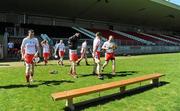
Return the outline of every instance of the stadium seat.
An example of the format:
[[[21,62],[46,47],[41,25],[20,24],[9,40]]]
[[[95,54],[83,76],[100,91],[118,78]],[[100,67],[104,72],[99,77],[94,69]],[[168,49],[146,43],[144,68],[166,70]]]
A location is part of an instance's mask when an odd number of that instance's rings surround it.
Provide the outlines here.
[[[109,35],[113,35],[114,37],[114,39],[119,40],[121,43],[121,45],[145,45],[143,44],[142,43],[129,38],[122,35],[117,34],[109,30],[97,29],[87,29],[95,33],[97,32],[101,32],[104,38],[105,36],[106,40],[109,36]]]

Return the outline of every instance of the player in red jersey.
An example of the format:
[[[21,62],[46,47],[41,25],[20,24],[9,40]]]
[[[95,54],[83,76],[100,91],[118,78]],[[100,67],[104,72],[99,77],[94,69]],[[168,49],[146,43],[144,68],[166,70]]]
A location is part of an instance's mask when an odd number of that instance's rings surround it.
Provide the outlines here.
[[[25,74],[27,83],[29,84],[31,84],[29,83],[33,81],[34,69],[34,64],[33,59],[36,57],[38,57],[38,53],[40,49],[39,44],[39,43],[38,39],[34,37],[34,32],[33,30],[29,30],[28,32],[28,36],[27,37],[23,39],[21,46],[21,50],[22,60],[24,60],[26,65],[26,69]]]
[[[117,47],[113,41],[113,38],[115,38],[111,35],[110,34],[108,41],[107,41],[103,44],[102,49],[104,49],[106,51],[105,54],[105,62],[102,67],[102,72],[107,65],[108,65],[110,59],[112,62],[112,74],[115,75],[115,52],[114,52]]]
[[[79,60],[78,58],[77,65],[80,65],[81,60],[84,58],[87,66],[88,65],[89,65],[87,61],[87,40],[86,40],[82,43],[81,50],[81,58]]]
[[[100,56],[101,48],[101,41],[102,35],[99,31],[98,33],[97,31],[96,36],[93,42],[93,53],[92,53],[95,64],[94,66],[93,73],[98,75],[98,78],[101,79],[103,78],[100,72],[101,66]]]
[[[63,65],[63,60],[65,52],[65,43],[64,45],[63,40],[59,40],[61,41],[56,45],[56,50],[55,51],[56,53],[58,49],[58,53],[60,58],[58,61],[58,64],[61,64],[63,67],[64,63]]]
[[[78,41],[80,38],[80,33],[76,33],[76,34],[70,37],[69,38],[68,42],[69,48],[69,58],[71,62],[70,73],[74,78],[77,78],[76,67],[76,61],[78,60],[78,56],[77,51]]]
[[[41,45],[43,48],[43,56],[45,65],[47,65],[50,54],[50,48],[47,40],[43,40],[41,43]]]

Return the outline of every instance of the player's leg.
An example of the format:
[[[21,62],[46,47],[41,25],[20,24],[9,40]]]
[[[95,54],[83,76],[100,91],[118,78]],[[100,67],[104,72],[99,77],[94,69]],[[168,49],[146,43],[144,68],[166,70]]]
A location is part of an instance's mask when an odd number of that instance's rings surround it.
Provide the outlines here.
[[[74,53],[73,51],[72,58],[73,63],[72,61],[73,65],[73,74],[76,79],[77,77],[76,66],[76,62],[78,59],[77,51],[75,51]]]
[[[64,55],[64,51],[62,51],[61,54],[61,59],[60,57],[61,65],[64,65],[63,61]]]
[[[93,58],[94,65],[93,70],[93,74],[97,74],[97,65],[96,60],[98,57],[97,52],[94,57],[92,54]]]
[[[64,57],[62,56],[60,59],[61,65],[64,65],[63,60]]]
[[[105,67],[108,65],[109,61],[105,60],[105,61],[102,67],[102,72],[103,72]]]
[[[76,68],[76,62],[74,61],[72,61],[72,71],[73,77],[77,78],[75,77],[77,77]]]
[[[61,62],[60,58],[61,60],[61,52],[59,50],[58,54],[59,56],[58,65],[60,65],[60,60]]]
[[[70,65],[70,70],[69,74],[72,75],[72,60],[71,55],[71,51],[69,49],[69,59],[71,66]]]
[[[115,75],[115,59],[113,59],[112,62],[112,74]]]
[[[47,53],[46,58],[46,65],[48,62],[48,58],[49,60],[50,53]]]
[[[87,59],[87,54],[85,54],[84,57],[86,64],[87,65],[89,65]]]
[[[101,70],[101,63],[99,59],[96,59],[95,61],[97,65],[96,70],[96,74],[97,72],[98,78],[102,79],[100,78],[102,78],[100,70]]]
[[[30,82],[33,82],[34,70],[35,66],[34,68],[35,64],[33,62],[31,65],[30,78]]]
[[[34,57],[34,55],[29,55],[27,54],[25,55],[25,63],[26,63],[26,74],[25,75],[26,76],[26,80],[30,85],[31,69],[32,69],[33,57]],[[32,72],[33,74],[34,72]],[[32,70],[33,71],[33,70]]]
[[[72,75],[72,60],[71,63],[70,70],[69,74]]]
[[[112,74],[115,75],[115,65],[116,67],[115,61],[115,57],[114,53],[110,54],[113,56],[111,56],[112,64]]]
[[[60,59],[58,61],[59,66],[60,64],[63,65],[64,65],[63,62],[64,55],[64,51],[60,51],[59,54]]]
[[[28,84],[30,81],[30,77],[31,73],[30,68],[31,70],[31,64],[26,63],[26,69],[25,73],[26,81]]]
[[[46,66],[47,62],[48,54],[47,53],[43,53],[44,63]]]
[[[78,56],[76,51],[73,51],[73,53],[70,49],[69,56],[71,63],[71,65],[70,72],[72,76],[76,78],[77,77],[76,68],[76,61],[78,60]]]
[[[93,70],[93,74],[96,74],[97,65],[98,64],[94,62]]]
[[[46,66],[47,64],[47,58],[44,58],[44,62]]]
[[[100,52],[96,52],[94,59],[95,65],[93,73],[94,73],[95,71],[98,76],[98,78],[102,78],[100,71],[101,69],[101,65],[100,56]],[[95,70],[95,68],[96,68],[96,69]]]
[[[102,71],[103,73],[104,69],[108,64],[110,59],[110,55],[107,53],[105,53],[105,62],[102,67]]]
[[[80,65],[81,60],[84,58],[84,53],[81,53],[81,56],[79,60],[78,58],[77,65]]]

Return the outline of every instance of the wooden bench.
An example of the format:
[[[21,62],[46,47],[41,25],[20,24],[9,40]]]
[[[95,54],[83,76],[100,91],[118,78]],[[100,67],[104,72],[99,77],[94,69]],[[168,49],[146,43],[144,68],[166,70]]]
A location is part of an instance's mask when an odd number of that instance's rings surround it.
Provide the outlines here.
[[[125,80],[122,80],[114,82],[106,83],[98,85],[96,85],[88,87],[76,89],[66,91],[55,93],[54,93],[51,95],[54,101],[65,99],[66,99],[66,106],[70,108],[72,110],[74,110],[75,109],[73,103],[73,98],[76,97],[92,93],[94,93],[102,91],[120,87],[120,92],[122,93],[126,90],[126,86],[132,84],[145,81],[149,80],[153,80],[151,82],[151,84],[156,85],[160,84],[159,83],[159,78],[165,75],[159,74],[149,74],[151,75],[140,76],[142,77],[137,77]]]

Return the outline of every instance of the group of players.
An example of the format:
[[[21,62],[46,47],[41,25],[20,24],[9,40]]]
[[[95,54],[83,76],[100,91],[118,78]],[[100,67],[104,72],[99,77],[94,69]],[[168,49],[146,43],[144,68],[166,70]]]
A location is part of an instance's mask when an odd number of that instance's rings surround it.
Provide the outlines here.
[[[103,72],[104,69],[107,65],[110,59],[111,61],[112,59],[112,75],[115,75],[115,52],[114,52],[117,47],[113,41],[113,37],[114,36],[110,35],[108,40],[102,44],[102,35],[99,31],[98,33],[97,31],[96,36],[93,42],[93,48],[92,55],[94,63],[93,74],[96,74],[99,79],[101,79],[104,77],[101,75],[101,71]],[[22,40],[21,49],[22,60],[24,60],[26,65],[25,64],[26,68],[25,75],[27,83],[29,84],[33,81],[34,69],[34,59],[38,57],[39,56],[40,48],[39,42],[37,38],[34,37],[34,29],[33,31],[32,29],[28,31],[28,36]],[[87,43],[86,39],[82,44],[81,51],[81,56],[78,60],[77,46],[78,48],[78,42],[81,36],[80,37],[80,33],[76,33],[76,34],[70,37],[69,37],[68,41],[69,55],[69,59],[71,63],[70,70],[70,72],[69,72],[72,77],[76,78],[78,77],[76,71],[76,64],[79,65],[81,60],[84,58],[86,62],[86,65],[89,65],[87,61],[87,54],[86,56],[87,48]],[[61,39],[60,41],[55,47],[55,52],[58,52],[58,54],[60,58],[58,61],[58,64],[63,65],[64,65],[63,60],[65,53],[65,45]],[[50,54],[50,47],[47,40],[43,40],[41,43],[41,45],[43,49],[43,56],[45,65],[47,65]],[[101,64],[100,55],[103,49],[104,51],[105,49],[105,62],[101,69]]]

